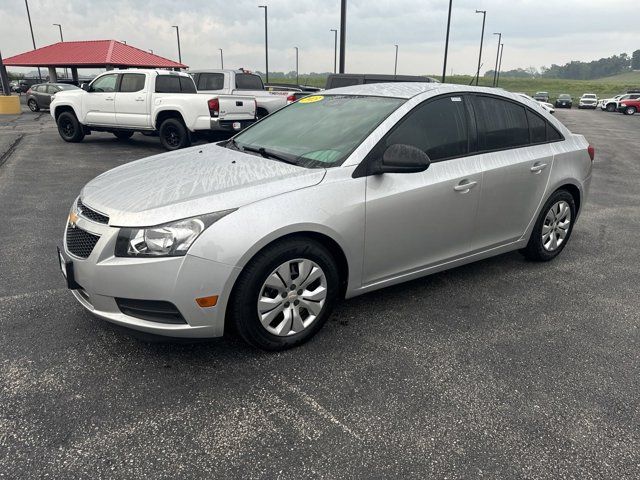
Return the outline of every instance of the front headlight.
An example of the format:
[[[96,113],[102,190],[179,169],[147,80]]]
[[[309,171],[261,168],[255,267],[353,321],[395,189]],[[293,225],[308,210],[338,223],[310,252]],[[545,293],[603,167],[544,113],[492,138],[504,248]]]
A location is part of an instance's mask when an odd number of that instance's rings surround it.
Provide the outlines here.
[[[186,219],[152,227],[138,228],[121,228],[116,242],[115,257],[151,257],[174,256],[184,256],[193,243],[204,230],[214,223],[235,210],[231,209],[210,214]]]
[[[621,103],[620,105],[621,107],[625,107],[628,105],[625,103]]]

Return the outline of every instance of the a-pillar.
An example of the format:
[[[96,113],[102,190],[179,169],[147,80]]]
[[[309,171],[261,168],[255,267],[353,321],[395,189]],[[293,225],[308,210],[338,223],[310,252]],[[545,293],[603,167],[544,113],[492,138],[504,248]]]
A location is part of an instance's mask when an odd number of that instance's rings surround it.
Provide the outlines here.
[[[58,80],[56,71],[55,67],[48,67],[49,77],[49,82],[53,83],[57,83]]]

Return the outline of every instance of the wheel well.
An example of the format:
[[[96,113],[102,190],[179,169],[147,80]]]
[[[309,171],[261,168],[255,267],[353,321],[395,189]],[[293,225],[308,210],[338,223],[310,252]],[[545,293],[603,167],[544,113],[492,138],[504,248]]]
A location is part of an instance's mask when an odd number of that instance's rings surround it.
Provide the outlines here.
[[[63,105],[56,108],[54,113],[56,122],[58,118],[63,112],[68,111],[74,114],[75,116],[75,112],[72,107],[67,105]]]
[[[258,107],[256,110],[256,114],[258,118],[261,118],[265,116],[269,115],[269,113],[266,109],[262,107]]]
[[[559,190],[565,190],[569,192],[572,196],[574,200],[576,207],[576,212],[579,212],[581,204],[580,191],[575,185],[571,184],[566,184],[557,189]]]
[[[169,118],[175,118],[179,120],[184,124],[184,120],[181,114],[177,111],[168,110],[159,112],[156,118],[156,129],[160,129],[159,128],[163,121]]]

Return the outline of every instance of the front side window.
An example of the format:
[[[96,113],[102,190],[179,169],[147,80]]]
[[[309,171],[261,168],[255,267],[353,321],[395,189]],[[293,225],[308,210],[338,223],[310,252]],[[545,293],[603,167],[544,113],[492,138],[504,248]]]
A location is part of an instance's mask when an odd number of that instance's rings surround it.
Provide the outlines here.
[[[466,108],[461,95],[442,98],[422,104],[409,113],[385,139],[385,147],[395,144],[406,144],[414,146],[424,151],[430,157],[431,162],[464,155],[468,153],[468,128]]]
[[[198,90],[220,90],[224,88],[224,74],[220,73],[201,73],[198,77],[198,81],[197,86]]]
[[[48,85],[46,88],[46,93],[50,94],[54,94],[59,91],[56,87],[52,85]]]
[[[383,97],[332,95],[313,95],[303,99],[270,115],[235,137],[235,145],[240,149],[246,148],[255,151],[261,151],[267,156],[271,152],[286,158],[286,161],[310,168],[319,167],[333,167],[341,164],[384,119],[406,101],[402,99]]]
[[[261,79],[258,75],[250,74],[236,74],[235,78],[237,90],[263,90],[264,88],[263,83]]]
[[[91,85],[91,92],[114,92],[116,88],[117,78],[117,74],[108,74],[100,77],[94,81]]]
[[[505,100],[493,97],[483,96],[474,96],[473,100],[478,134],[478,148],[480,152],[514,148],[530,144],[528,123],[524,106]]]
[[[123,73],[119,92],[137,92],[143,90],[145,85],[146,75],[142,74],[128,74],[124,74]]]

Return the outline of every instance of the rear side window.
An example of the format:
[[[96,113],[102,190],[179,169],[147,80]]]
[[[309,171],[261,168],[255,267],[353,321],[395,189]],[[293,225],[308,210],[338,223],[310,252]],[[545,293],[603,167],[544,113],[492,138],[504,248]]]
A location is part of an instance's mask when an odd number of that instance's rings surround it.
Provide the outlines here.
[[[181,93],[179,77],[170,75],[160,75],[156,77],[156,93]]]
[[[220,73],[200,73],[198,79],[197,86],[198,90],[220,90],[224,88],[224,74]]]
[[[409,113],[387,137],[385,147],[395,144],[408,144],[416,147],[427,153],[432,161],[436,161],[468,154],[468,126],[466,109],[462,97],[458,96],[442,98],[422,104]]]
[[[547,140],[547,123],[544,119],[539,116],[528,110],[527,111],[527,117],[529,124],[530,133],[531,139],[531,143],[536,144],[541,143],[545,143]]]
[[[514,148],[530,144],[528,123],[524,106],[508,101],[496,98],[483,96],[473,96],[478,135],[478,148],[479,152]]]
[[[550,142],[561,140],[563,139],[563,137],[558,130],[555,129],[551,124],[547,122],[546,128],[547,132],[547,141]]]
[[[143,74],[124,74],[123,73],[119,92],[137,92],[143,90],[145,83],[146,76]]]
[[[237,74],[235,77],[236,85],[236,89],[241,90],[263,90],[264,88],[263,83],[261,79],[258,75],[250,74]]]
[[[181,91],[183,93],[197,93],[197,92],[194,81],[193,80],[190,76],[180,76],[179,79]]]

